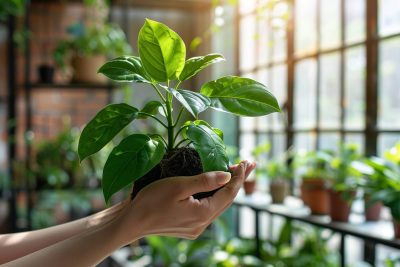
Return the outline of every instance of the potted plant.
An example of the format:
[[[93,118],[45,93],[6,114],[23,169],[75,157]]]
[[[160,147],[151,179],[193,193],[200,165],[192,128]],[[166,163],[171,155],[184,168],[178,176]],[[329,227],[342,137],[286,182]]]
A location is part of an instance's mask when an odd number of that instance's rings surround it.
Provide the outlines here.
[[[361,156],[358,151],[358,146],[354,144],[340,144],[338,153],[331,161],[332,173],[330,181],[330,188],[329,192],[330,200],[330,216],[333,221],[340,221],[347,222],[350,214],[352,201],[353,201],[355,196],[359,178],[361,177],[361,174],[355,166],[354,168],[354,164]]]
[[[61,41],[56,48],[54,52],[54,59],[58,66],[64,69],[69,61],[72,68],[72,81],[83,83],[102,83],[106,82],[106,78],[99,75],[94,71],[101,67],[108,59],[130,53],[131,50],[124,33],[118,25],[105,22],[99,25],[86,26],[82,23],[77,23],[73,24],[68,28],[68,32],[71,36],[70,39]]]
[[[329,213],[329,201],[328,180],[331,174],[329,165],[332,158],[332,153],[328,151],[311,151],[305,154],[298,154],[295,160],[300,172],[302,178],[302,182],[300,187],[302,200],[310,209],[312,214],[325,215]]]
[[[396,238],[400,238],[400,142],[384,154],[385,159],[377,158],[378,157],[371,158],[366,162],[373,170],[363,174],[369,175],[371,179],[376,180],[375,187],[371,187],[367,188],[370,195],[370,203],[372,204],[381,201],[384,205],[390,209],[393,220],[394,230]]]
[[[227,112],[240,116],[260,116],[280,111],[277,101],[264,85],[251,79],[233,76],[227,76],[205,83],[198,92],[180,89],[181,83],[189,79],[208,66],[224,59],[220,54],[214,54],[186,59],[186,47],[180,36],[162,23],[146,19],[138,37],[139,56],[126,56],[113,59],[101,67],[98,72],[103,74],[115,81],[144,83],[156,91],[160,99],[147,102],[140,110],[125,103],[107,105],[84,127],[79,140],[78,153],[81,161],[99,151],[117,135],[126,126],[136,119],[152,119],[167,129],[166,138],[156,132],[145,134],[134,133],[123,139],[111,152],[104,166],[102,182],[104,196],[107,203],[113,194],[134,182],[132,197],[135,197],[141,188],[154,181],[165,177],[194,175],[209,171],[228,171],[229,162],[223,141],[223,133],[205,121],[197,119],[199,114],[209,108]],[[180,121],[183,112],[187,112],[194,117],[181,125]],[[182,106],[175,109],[177,116],[173,114],[173,102]],[[213,193],[195,194],[198,198],[208,196]]]
[[[290,189],[289,179],[293,178],[292,167],[288,161],[286,156],[282,158],[278,158],[270,160],[266,165],[266,170],[267,176],[270,182],[269,185],[269,189],[272,199],[272,203],[276,203],[279,204],[284,202],[284,200],[289,193]]]

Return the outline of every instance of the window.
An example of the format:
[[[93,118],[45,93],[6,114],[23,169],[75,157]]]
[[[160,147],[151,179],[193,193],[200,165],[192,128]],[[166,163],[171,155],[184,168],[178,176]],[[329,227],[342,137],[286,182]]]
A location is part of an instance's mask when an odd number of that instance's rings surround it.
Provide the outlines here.
[[[276,114],[259,118],[240,118],[239,141],[243,158],[249,156],[252,149],[261,140],[268,140],[272,146],[270,155],[277,155],[293,145],[295,149],[313,150],[318,149],[335,149],[340,141],[358,143],[367,154],[380,154],[400,140],[400,6],[397,0],[350,0],[332,0],[328,1],[316,0],[246,1],[239,1],[239,74],[257,79],[267,85],[276,96],[281,105],[287,107],[285,114]]]

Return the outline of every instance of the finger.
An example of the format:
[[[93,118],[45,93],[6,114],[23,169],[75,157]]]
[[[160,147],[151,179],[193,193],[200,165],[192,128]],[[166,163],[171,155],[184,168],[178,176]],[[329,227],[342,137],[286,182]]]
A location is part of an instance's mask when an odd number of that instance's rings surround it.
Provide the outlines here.
[[[257,164],[255,163],[257,162],[253,162],[249,164],[246,170],[245,175],[246,179],[250,174],[254,169],[255,169]]]
[[[180,199],[186,199],[191,196],[197,193],[202,192],[207,192],[219,188],[229,182],[231,178],[231,174],[228,172],[217,171],[215,172],[208,172],[193,176],[181,177],[180,182],[180,191],[179,195]]]
[[[230,182],[228,183],[213,195],[208,201],[209,204],[212,210],[218,211],[221,208],[232,202],[234,198],[237,194],[243,183],[245,178],[245,173],[247,168],[248,162],[241,162],[235,170],[232,175]]]

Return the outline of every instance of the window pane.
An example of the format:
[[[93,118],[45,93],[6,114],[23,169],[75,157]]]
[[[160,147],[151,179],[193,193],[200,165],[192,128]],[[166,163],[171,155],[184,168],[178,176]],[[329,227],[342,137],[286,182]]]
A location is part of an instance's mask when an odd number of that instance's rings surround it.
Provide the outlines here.
[[[294,128],[308,128],[315,127],[316,121],[316,61],[313,59],[306,59],[296,64],[295,69],[294,101]]]
[[[345,97],[344,101],[345,123],[345,128],[350,129],[363,129],[365,124],[365,92],[365,50],[364,46],[348,49],[345,53],[345,63],[346,61],[345,70]]]
[[[400,4],[398,0],[379,0],[379,32],[381,36],[399,33],[400,31]]]
[[[378,138],[378,156],[383,156],[384,152],[393,147],[396,143],[400,142],[400,135],[399,133],[397,134],[380,134]]]
[[[364,152],[364,144],[365,140],[363,134],[346,134],[345,137],[345,143],[350,143],[357,144],[361,153]]]
[[[267,11],[265,10],[262,16],[257,19],[258,27],[258,31],[257,38],[258,44],[257,63],[260,65],[266,65],[269,61],[269,56],[271,44],[271,34],[269,25],[268,21],[268,17],[266,13]]]
[[[2,170],[6,170],[7,162],[7,132],[6,134],[7,128],[7,109],[6,103],[2,103],[0,99],[0,171]]]
[[[340,139],[340,135],[337,133],[321,133],[319,136],[319,149],[324,150],[326,149],[327,150],[337,151]]]
[[[269,72],[267,68],[262,68],[264,69],[260,69],[257,73],[257,80],[267,86],[268,89],[271,90],[272,83],[269,76]],[[271,120],[270,116],[263,116],[257,118],[257,128],[261,131],[265,131],[271,128]]]
[[[283,154],[284,151],[286,151],[286,143],[285,134],[278,133],[272,135],[272,157],[275,157]]]
[[[298,54],[302,54],[315,51],[316,49],[316,0],[296,0],[295,3],[295,53]]]
[[[394,38],[386,41],[382,41],[380,44],[380,49],[379,53],[380,57],[379,68],[379,83],[378,106],[378,124],[380,128],[395,129],[400,129],[400,52],[400,38]]]
[[[336,47],[340,45],[341,34],[340,19],[340,0],[332,0],[328,1],[320,1],[320,48],[323,49],[332,48]]]
[[[310,151],[315,149],[315,137],[316,137],[315,133],[296,133],[294,137],[294,147],[295,151]]]
[[[349,1],[345,1],[345,40],[346,44],[348,44],[363,41],[365,38],[365,0],[353,0]]]
[[[240,14],[247,14],[252,12],[255,11],[257,4],[257,0],[240,0],[239,3],[239,10]]]
[[[250,132],[254,130],[255,130],[256,122],[256,118],[254,117],[241,117],[239,118],[240,122],[240,130],[246,132]]]
[[[272,88],[270,88],[271,92],[274,94],[277,99],[280,106],[282,107],[287,97],[287,70],[286,65],[276,65],[278,66],[274,66],[271,70],[272,74]],[[272,124],[274,130],[283,130],[285,126],[285,123],[283,113],[274,113],[270,115],[273,121]]]
[[[320,92],[319,108],[320,112],[320,127],[325,128],[336,128],[340,127],[340,57],[339,53],[332,53],[330,54],[326,54],[321,56],[320,61],[320,86],[319,84]]]
[[[279,29],[274,29],[273,34],[272,49],[272,59],[274,62],[278,62],[282,61],[286,59],[287,52],[286,47],[286,34],[285,30]]]
[[[244,159],[253,160],[252,151],[254,148],[256,144],[256,138],[254,134],[252,133],[242,133],[240,137],[240,150],[239,152],[240,158]]]
[[[240,20],[240,70],[247,70],[251,69],[255,67],[255,55],[256,47],[255,43],[256,39],[256,18],[253,14],[245,17]]]

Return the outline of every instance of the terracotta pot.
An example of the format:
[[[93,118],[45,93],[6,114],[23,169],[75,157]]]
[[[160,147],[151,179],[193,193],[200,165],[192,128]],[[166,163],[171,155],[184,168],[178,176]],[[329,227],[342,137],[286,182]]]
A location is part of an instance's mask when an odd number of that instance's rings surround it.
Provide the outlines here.
[[[301,197],[305,205],[309,206],[312,214],[325,215],[329,213],[329,193],[326,187],[326,183],[324,179],[318,178],[308,178],[303,180],[301,186]]]
[[[384,205],[380,202],[378,202],[368,206],[369,196],[364,196],[364,209],[365,217],[366,221],[378,221],[380,218],[381,210],[383,206]]]
[[[285,199],[289,192],[289,184],[286,180],[278,179],[279,180],[275,180],[271,181],[269,186],[270,188],[270,192],[272,200],[272,203],[279,204],[283,203]]]
[[[393,219],[393,223],[395,238],[400,239],[400,221],[394,220]]]
[[[351,210],[351,203],[345,200],[343,196],[344,192],[338,192],[334,190],[329,190],[330,202],[329,200],[330,206],[330,216],[332,220],[333,221],[348,222],[349,217]],[[350,192],[351,196],[353,197],[355,196],[355,192]]]
[[[256,182],[257,181],[253,180],[248,181],[246,180],[243,185],[244,189],[246,195],[250,195],[254,193],[256,184]]]
[[[106,57],[103,55],[94,55],[90,56],[74,56],[71,60],[71,65],[73,69],[73,73],[72,82],[83,83],[94,83],[98,84],[107,82],[107,78],[103,75],[97,73],[97,71],[106,61]]]

